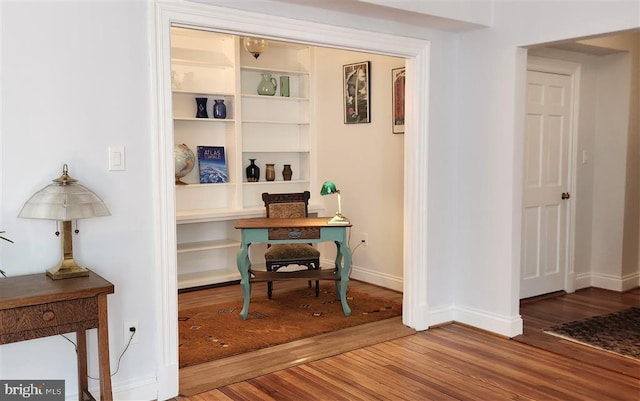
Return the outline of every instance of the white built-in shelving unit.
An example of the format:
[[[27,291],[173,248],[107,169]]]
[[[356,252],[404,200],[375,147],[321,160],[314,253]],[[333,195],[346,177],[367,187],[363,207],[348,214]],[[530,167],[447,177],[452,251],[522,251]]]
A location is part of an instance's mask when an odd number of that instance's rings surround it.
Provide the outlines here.
[[[309,46],[271,41],[263,54],[257,59],[242,48],[242,38],[235,35],[174,26],[171,30],[171,48],[174,137],[175,144],[186,144],[195,154],[198,146],[224,146],[229,179],[227,183],[199,184],[198,166],[181,180],[189,185],[176,185],[178,284],[180,289],[224,282],[239,279],[235,258],[239,245],[239,233],[234,227],[237,218],[265,216],[261,196],[262,192],[296,192],[310,190],[314,184],[314,147],[312,79],[313,49]],[[259,95],[256,90],[263,74],[271,74],[279,84],[281,76],[289,76],[290,96],[280,96],[279,87],[274,96]],[[244,173],[250,159],[255,159],[262,172],[259,182],[248,182]],[[224,119],[214,119],[212,110],[215,99],[224,99],[228,116]],[[209,119],[196,118],[196,97],[206,97]],[[265,163],[275,163],[276,181],[265,181]],[[285,163],[291,165],[293,176],[290,181],[284,181],[281,172]]]

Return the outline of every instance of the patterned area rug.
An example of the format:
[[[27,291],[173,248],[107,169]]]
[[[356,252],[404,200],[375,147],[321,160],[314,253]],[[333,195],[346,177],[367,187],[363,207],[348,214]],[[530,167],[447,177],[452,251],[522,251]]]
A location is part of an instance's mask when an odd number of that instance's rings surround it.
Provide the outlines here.
[[[275,292],[271,301],[265,294],[253,293],[247,319],[243,321],[239,316],[243,301],[231,302],[179,311],[179,367],[184,367],[292,341],[366,323],[377,321],[401,315],[401,304],[385,299],[373,297],[350,289],[347,297],[352,313],[348,318],[343,313],[341,302],[336,296],[333,283],[323,283],[319,296],[315,298],[315,290],[305,288],[281,293]]]
[[[563,324],[545,330],[546,333],[560,337],[572,341],[635,359],[640,359],[640,308],[636,307],[631,308],[618,312]]]

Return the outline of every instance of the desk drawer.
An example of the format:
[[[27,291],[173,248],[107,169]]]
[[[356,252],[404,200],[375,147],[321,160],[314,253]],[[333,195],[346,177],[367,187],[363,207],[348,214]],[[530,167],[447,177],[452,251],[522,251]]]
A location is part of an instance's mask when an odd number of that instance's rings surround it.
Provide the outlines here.
[[[92,297],[73,300],[50,303],[5,310],[0,310],[0,334],[4,335],[14,333],[27,332],[33,330],[69,325],[73,326],[73,324],[97,319],[98,314],[97,297]]]
[[[268,240],[286,240],[309,239],[320,239],[320,228],[316,227],[309,227],[305,228],[270,228],[268,231]]]

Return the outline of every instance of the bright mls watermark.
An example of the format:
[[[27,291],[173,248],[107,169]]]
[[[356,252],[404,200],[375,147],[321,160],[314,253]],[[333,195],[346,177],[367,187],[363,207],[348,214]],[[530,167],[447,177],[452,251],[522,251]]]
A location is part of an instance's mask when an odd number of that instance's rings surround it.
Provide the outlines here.
[[[65,401],[65,380],[0,380],[0,401],[34,400],[37,401]]]

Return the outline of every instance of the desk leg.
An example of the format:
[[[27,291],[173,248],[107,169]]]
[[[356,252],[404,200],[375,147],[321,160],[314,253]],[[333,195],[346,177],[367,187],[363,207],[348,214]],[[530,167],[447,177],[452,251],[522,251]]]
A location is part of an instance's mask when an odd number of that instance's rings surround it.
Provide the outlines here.
[[[334,263],[335,269],[335,270],[334,274],[339,276],[337,277],[341,277],[342,265],[342,254],[340,248],[340,242],[336,241],[335,240],[335,244],[337,248],[336,258]],[[337,296],[340,296],[340,286],[341,280],[335,280],[335,289]]]
[[[100,396],[102,401],[112,401],[111,373],[110,366],[109,350],[108,327],[107,300],[106,294],[98,295],[98,316],[99,320],[98,325],[98,353],[99,365],[100,387]]]
[[[88,382],[87,363],[87,359],[86,332],[83,330],[76,332],[77,350],[78,388],[79,396],[79,400],[81,401],[85,400],[85,393],[88,393]]]
[[[351,310],[348,305],[346,295],[348,287],[351,267],[352,253],[349,247],[343,242],[336,242],[338,249],[336,257],[336,264],[337,272],[340,276],[339,294],[343,310],[345,316],[350,316]],[[342,259],[344,256],[344,263],[342,263]]]
[[[237,266],[241,276],[241,280],[240,283],[243,290],[243,307],[240,313],[240,317],[244,320],[247,318],[250,300],[251,293],[250,270],[251,265],[250,260],[248,254],[248,249],[250,244],[241,244],[240,248],[237,254]]]

